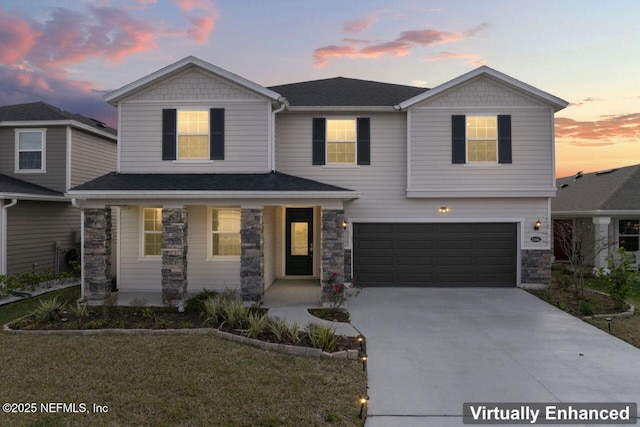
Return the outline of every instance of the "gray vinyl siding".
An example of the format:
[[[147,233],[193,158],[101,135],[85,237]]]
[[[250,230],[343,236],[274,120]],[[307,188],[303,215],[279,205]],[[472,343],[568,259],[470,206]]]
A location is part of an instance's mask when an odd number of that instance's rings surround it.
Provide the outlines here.
[[[279,171],[358,191],[362,194],[358,199],[344,202],[345,215],[350,223],[361,221],[394,222],[402,221],[429,222],[455,221],[462,222],[518,222],[522,224],[521,245],[523,249],[544,249],[549,247],[548,225],[549,221],[548,198],[421,198],[406,198],[407,178],[406,116],[402,113],[389,113],[367,114],[371,119],[371,166],[347,167],[311,166],[311,147],[312,117],[323,117],[323,114],[278,114],[278,150],[277,167]],[[538,218],[545,224],[541,232],[534,232],[533,225]],[[450,211],[445,217],[437,211],[440,206],[447,206]],[[530,237],[541,237],[541,242],[531,242]],[[449,149],[448,156],[450,160],[450,142],[446,142]],[[349,246],[351,238],[347,235],[346,241]]]
[[[161,262],[160,258],[149,261],[141,261],[140,236],[140,214],[138,206],[122,206],[120,210],[120,247],[121,249],[119,262],[120,268],[120,278],[118,284],[118,289],[122,291],[161,291]]]
[[[117,147],[115,141],[110,141],[77,129],[72,129],[71,146],[71,188],[93,179],[113,171],[117,170]]]
[[[416,108],[411,110],[411,176],[410,188],[416,190],[433,190],[514,189],[550,189],[553,185],[553,168],[552,152],[553,128],[550,108],[539,107],[511,110],[504,108],[493,107],[484,109],[447,108],[437,109]],[[478,165],[468,164],[452,164],[451,153],[451,116],[456,114],[469,115],[482,115],[511,114],[513,159],[511,164]]]
[[[229,103],[221,102],[180,102],[132,103],[122,102],[121,107],[120,137],[121,151],[121,173],[247,173],[268,171],[268,136],[269,106],[266,100],[250,100]],[[162,112],[163,108],[189,108],[194,109],[225,108],[225,159],[214,161],[162,161]]]
[[[81,226],[80,211],[66,202],[53,202],[19,201],[17,205],[8,209],[7,256],[7,265],[8,273],[15,274],[32,271],[33,264],[37,262],[36,271],[42,271],[49,270],[53,272],[66,270],[65,255],[70,249],[75,248],[79,254],[80,245],[75,241],[79,235]],[[59,242],[58,263],[56,264],[56,251],[54,247],[56,242]]]
[[[46,173],[15,173],[15,128],[0,128],[0,173],[31,183],[42,186],[57,191],[62,192],[66,191],[66,126],[61,126],[49,127],[39,126],[32,128],[42,129],[46,129],[46,139],[45,143],[46,159]]]

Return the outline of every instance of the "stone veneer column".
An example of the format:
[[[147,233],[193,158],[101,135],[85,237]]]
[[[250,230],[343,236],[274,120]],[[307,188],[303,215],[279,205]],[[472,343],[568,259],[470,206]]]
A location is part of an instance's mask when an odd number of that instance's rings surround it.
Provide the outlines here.
[[[162,208],[162,295],[163,303],[174,302],[181,302],[186,297],[187,283],[187,254],[188,250],[187,237],[188,226],[187,221],[187,210],[184,208]]]
[[[322,218],[321,257],[322,302],[330,302],[331,286],[325,282],[336,272],[335,284],[340,284],[344,282],[344,265],[345,259],[343,235],[344,210],[340,209],[322,209],[321,214]]]
[[[552,254],[551,250],[521,250],[521,283],[538,283],[547,284],[551,282],[551,260]]]
[[[263,218],[262,209],[246,208],[241,208],[241,251],[240,278],[241,296],[244,301],[258,302],[262,297],[264,292],[264,263]]]
[[[84,272],[84,283],[85,297],[88,299],[100,299],[109,294],[111,290],[110,270],[111,248],[111,212],[110,208],[86,208],[84,211],[84,241],[83,250]]]

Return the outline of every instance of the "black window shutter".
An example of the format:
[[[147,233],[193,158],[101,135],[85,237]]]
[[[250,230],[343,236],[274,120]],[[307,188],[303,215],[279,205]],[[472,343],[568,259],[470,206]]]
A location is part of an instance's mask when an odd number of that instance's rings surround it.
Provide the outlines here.
[[[162,160],[176,160],[176,131],[177,113],[176,109],[163,109],[162,114]]]
[[[357,165],[371,165],[370,148],[370,118],[357,118]]]
[[[312,143],[312,165],[325,165],[325,156],[326,126],[326,118],[313,118]]]
[[[498,161],[502,164],[508,164],[512,163],[512,153],[511,130],[511,115],[498,115],[498,149],[499,157]]]
[[[224,160],[225,150],[224,151],[225,139],[225,110],[222,108],[210,108],[210,160]]]
[[[466,161],[466,119],[465,115],[452,115],[452,164],[464,164]]]

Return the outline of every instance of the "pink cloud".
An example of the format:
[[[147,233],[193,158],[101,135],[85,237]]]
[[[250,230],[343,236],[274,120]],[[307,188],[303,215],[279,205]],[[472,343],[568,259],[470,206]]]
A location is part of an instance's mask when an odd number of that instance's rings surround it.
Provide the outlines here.
[[[436,56],[428,58],[427,61],[432,62],[444,60],[449,59],[458,59],[467,61],[470,64],[478,66],[484,65],[487,62],[477,54],[463,54],[455,53],[447,51],[442,51]]]
[[[361,58],[377,58],[388,54],[397,57],[408,55],[415,46],[428,46],[460,42],[467,38],[475,36],[489,26],[485,22],[471,29],[463,32],[448,32],[431,29],[402,31],[396,40],[370,43],[366,40],[352,39],[343,39],[344,44],[339,46],[331,45],[316,49],[313,54],[316,66],[323,66],[327,64],[330,57]],[[464,58],[471,61],[481,62],[481,58],[469,55]],[[367,45],[356,49],[356,45],[363,45]],[[455,55],[447,51],[447,55]]]
[[[202,16],[198,17],[191,18],[191,23],[193,24],[193,28],[188,31],[189,38],[199,43],[204,43],[208,40],[209,36],[215,25],[214,18],[210,16]]]
[[[33,30],[29,23],[13,15],[0,10],[0,62],[13,62],[18,60],[32,49],[35,44],[39,34]]]
[[[555,119],[555,129],[556,137],[559,142],[564,142],[579,146],[603,146],[616,144],[622,141],[633,142],[640,140],[640,113],[629,113],[620,115],[602,116],[599,120],[587,121],[580,121],[572,119],[560,117]]]
[[[195,9],[210,10],[214,9],[212,2],[208,0],[176,0],[178,6],[182,11],[189,12]]]
[[[367,29],[377,22],[378,19],[377,16],[381,11],[374,11],[363,18],[354,20],[347,22],[343,25],[343,32],[352,33],[358,33],[363,31]]]

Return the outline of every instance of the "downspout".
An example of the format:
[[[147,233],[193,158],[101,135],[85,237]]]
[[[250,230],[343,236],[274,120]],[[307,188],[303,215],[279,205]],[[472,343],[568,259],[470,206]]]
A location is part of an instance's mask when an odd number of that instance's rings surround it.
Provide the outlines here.
[[[7,275],[7,224],[8,223],[7,210],[12,207],[16,205],[18,201],[17,199],[13,199],[10,203],[2,207],[1,227],[0,232],[1,236],[0,249],[0,275]]]
[[[80,250],[81,264],[81,295],[80,299],[82,302],[85,298],[85,285],[84,280],[85,282],[84,261],[84,229],[85,215],[84,210],[78,203],[77,198],[72,198],[71,201],[72,206],[78,209],[80,209],[81,213],[81,246]]]
[[[276,125],[275,116],[278,113],[282,112],[286,107],[286,100],[282,99],[278,100],[282,103],[280,107],[272,112],[272,122],[270,140],[271,145],[270,150],[271,155],[270,164],[270,170],[272,173],[275,172],[275,129]]]

